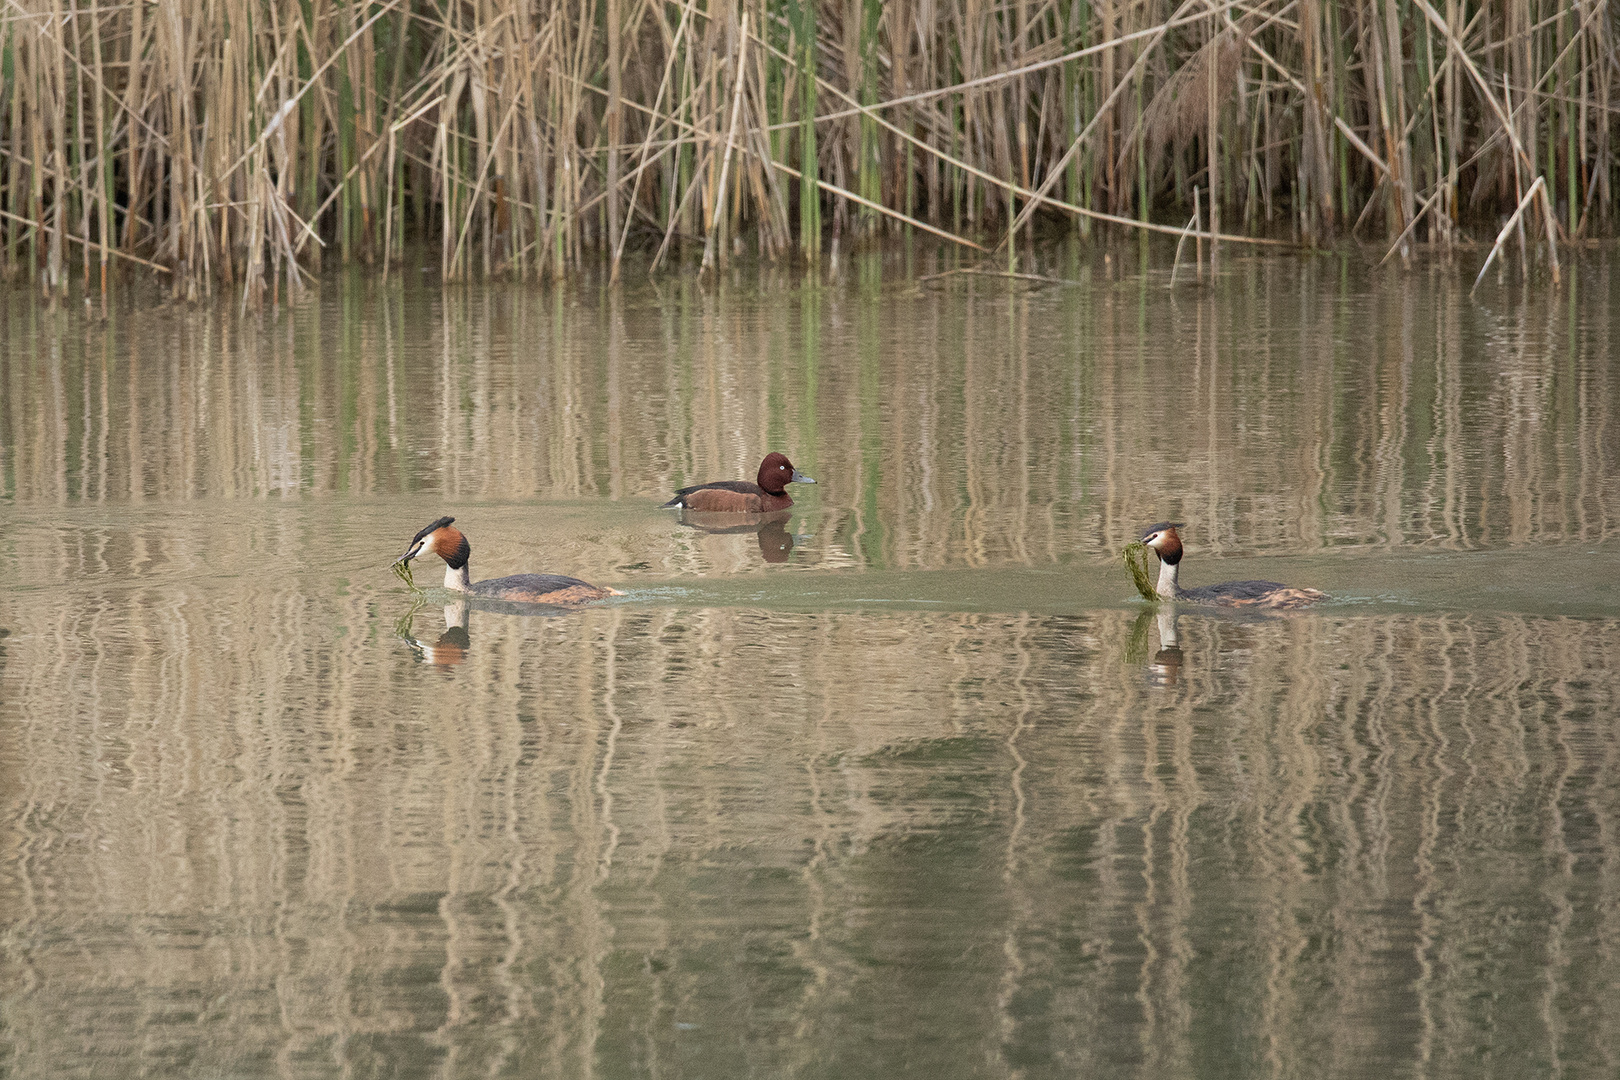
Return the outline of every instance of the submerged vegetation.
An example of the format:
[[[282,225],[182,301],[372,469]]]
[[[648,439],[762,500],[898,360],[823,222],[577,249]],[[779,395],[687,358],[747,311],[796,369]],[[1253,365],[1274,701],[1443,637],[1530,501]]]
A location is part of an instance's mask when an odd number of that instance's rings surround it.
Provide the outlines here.
[[[1620,63],[1608,0],[1060,0],[989,5],[979,0],[710,0],[689,5],[661,0],[384,0],[367,4],[320,0],[11,0],[0,23],[0,269],[58,291],[75,271],[104,292],[111,261],[169,273],[177,295],[234,285],[247,303],[275,297],[333,258],[388,267],[408,239],[437,246],[443,275],[562,275],[639,249],[656,269],[684,244],[709,267],[742,249],[769,259],[815,258],[824,240],[924,231],[985,258],[1010,261],[1038,225],[1148,229],[1228,243],[1263,237],[1321,244],[1350,234],[1405,257],[1415,244],[1516,239],[1521,264],[1539,237],[1556,276],[1556,244],[1613,232],[1612,118]]]
[[[408,559],[401,559],[396,561],[391,565],[391,569],[395,576],[405,584],[412,593],[418,593],[422,591],[414,584],[414,576]]]

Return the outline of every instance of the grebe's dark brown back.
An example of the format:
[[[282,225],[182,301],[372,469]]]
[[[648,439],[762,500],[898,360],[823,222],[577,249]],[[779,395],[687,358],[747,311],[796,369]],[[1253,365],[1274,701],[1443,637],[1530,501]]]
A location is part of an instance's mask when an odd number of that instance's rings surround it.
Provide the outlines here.
[[[1281,583],[1259,580],[1233,581],[1185,590],[1178,585],[1179,565],[1185,553],[1177,530],[1182,524],[1165,521],[1151,526],[1141,535],[1141,542],[1156,553],[1162,566],[1155,591],[1161,598],[1180,602],[1266,609],[1285,609],[1302,607],[1327,598],[1326,594],[1314,589],[1292,587]]]

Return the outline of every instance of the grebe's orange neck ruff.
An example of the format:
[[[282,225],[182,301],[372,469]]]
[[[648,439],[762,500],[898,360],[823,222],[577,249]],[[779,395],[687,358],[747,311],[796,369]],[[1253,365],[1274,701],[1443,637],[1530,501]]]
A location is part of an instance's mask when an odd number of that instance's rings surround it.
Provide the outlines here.
[[[404,562],[423,555],[436,554],[445,560],[447,568],[444,584],[446,589],[463,593],[470,592],[470,545],[465,536],[453,526],[454,517],[442,517],[415,534],[410,547],[399,561]]]
[[[446,561],[445,588],[457,592],[469,592],[471,587],[470,570],[470,544],[460,531],[447,524],[429,534],[423,551],[437,554]]]

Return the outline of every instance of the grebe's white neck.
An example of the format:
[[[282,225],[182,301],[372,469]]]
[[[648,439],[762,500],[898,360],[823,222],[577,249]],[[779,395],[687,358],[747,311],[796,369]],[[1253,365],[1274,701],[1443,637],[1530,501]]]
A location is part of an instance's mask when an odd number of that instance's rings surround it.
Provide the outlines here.
[[[1163,600],[1174,600],[1179,594],[1178,575],[1179,559],[1176,563],[1160,560],[1160,572],[1156,587],[1156,592]]]
[[[467,564],[463,564],[459,569],[447,565],[444,586],[448,590],[465,593],[470,591],[470,572]]]

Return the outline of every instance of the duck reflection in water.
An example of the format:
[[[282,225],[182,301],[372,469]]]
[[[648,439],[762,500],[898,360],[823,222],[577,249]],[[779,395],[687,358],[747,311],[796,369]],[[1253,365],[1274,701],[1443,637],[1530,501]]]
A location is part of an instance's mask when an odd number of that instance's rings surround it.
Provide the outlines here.
[[[791,512],[784,510],[763,514],[707,513],[685,509],[678,518],[680,524],[698,531],[715,535],[752,533],[756,534],[761,555],[766,563],[783,563],[787,561],[798,538],[786,529]]]

